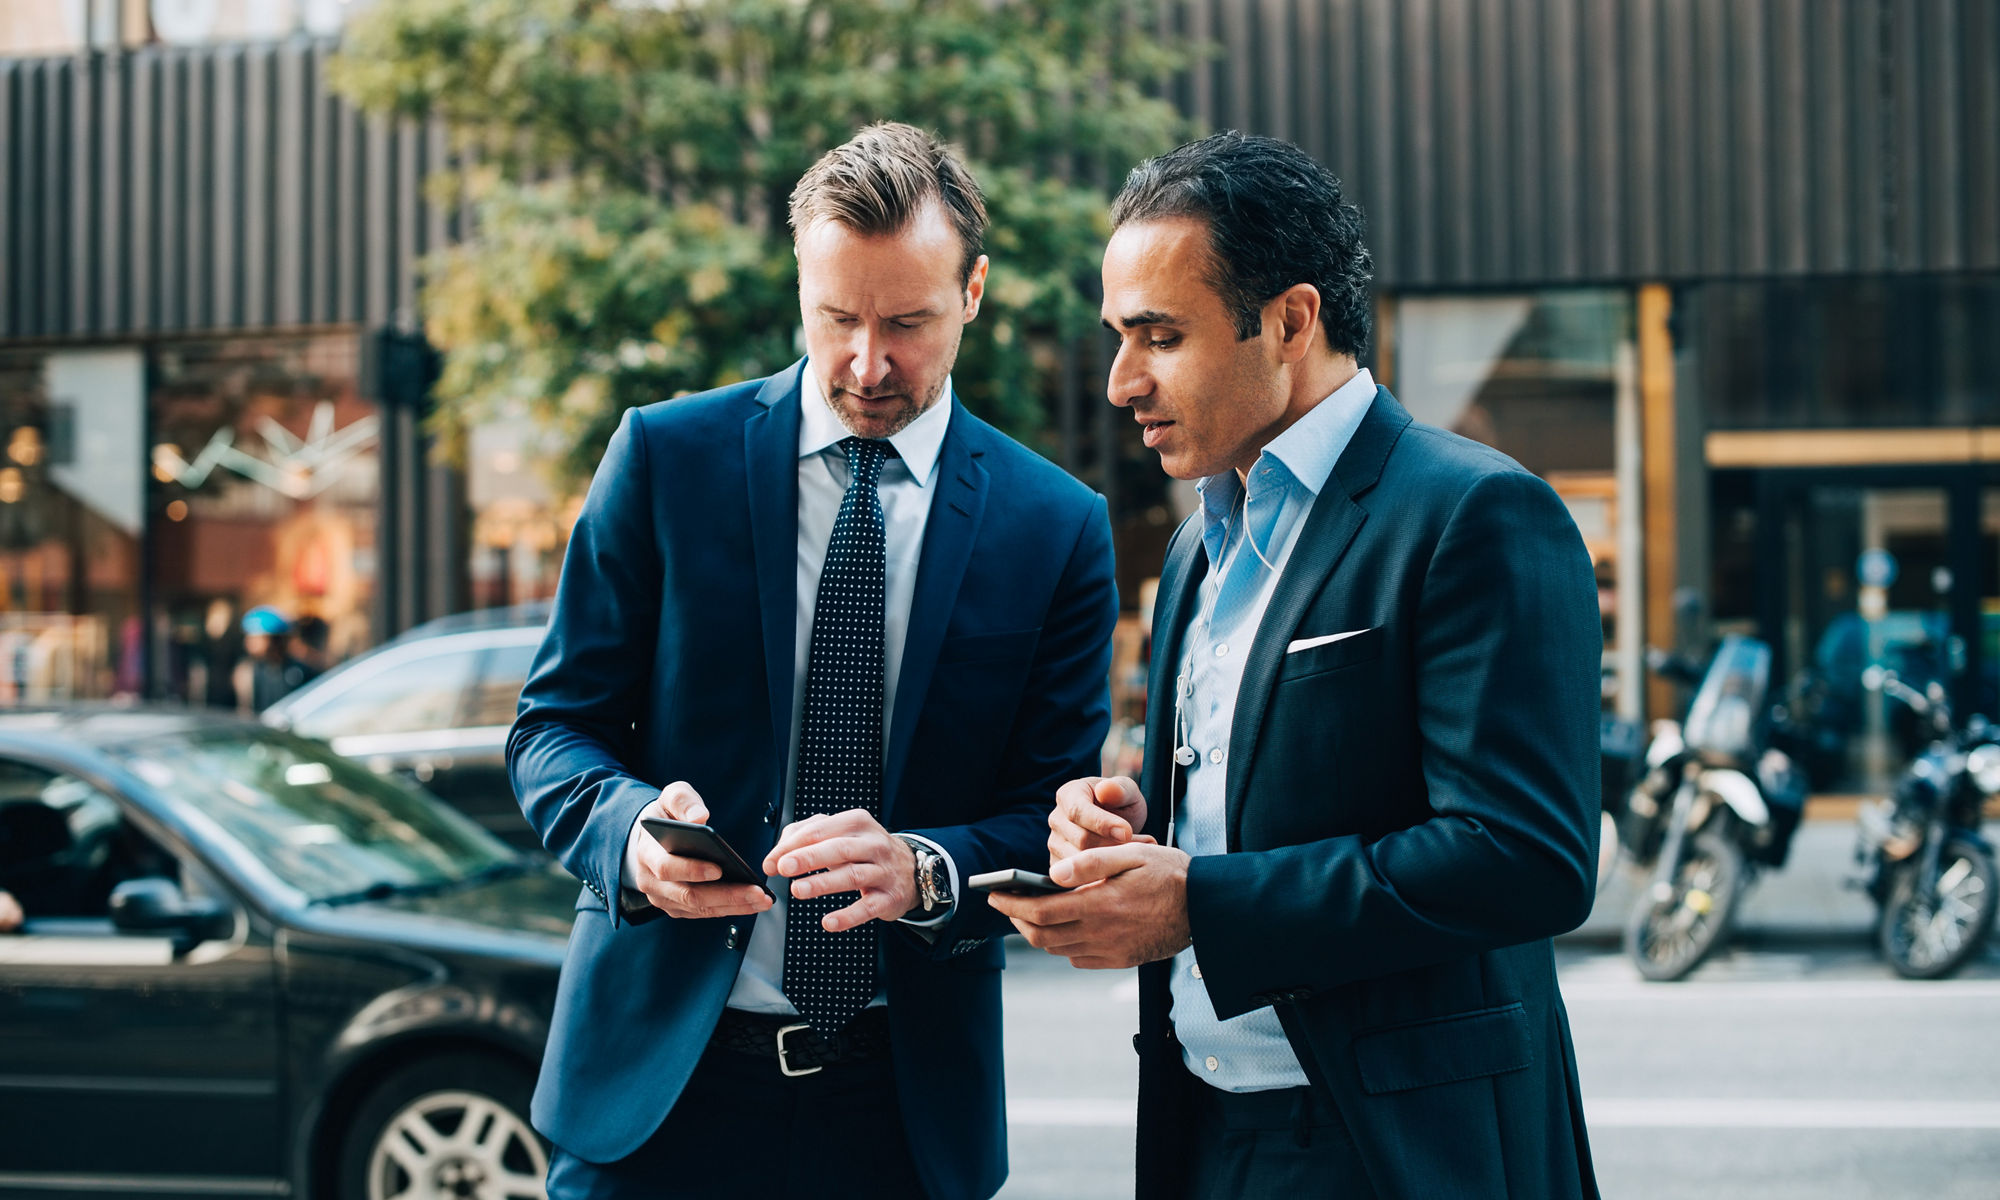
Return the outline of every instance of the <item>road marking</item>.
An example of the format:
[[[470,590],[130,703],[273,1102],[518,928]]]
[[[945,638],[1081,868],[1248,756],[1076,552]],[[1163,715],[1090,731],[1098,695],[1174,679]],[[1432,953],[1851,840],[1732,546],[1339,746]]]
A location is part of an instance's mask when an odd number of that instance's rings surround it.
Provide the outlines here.
[[[1693,1098],[1689,1099],[1585,1098],[1585,1115],[1589,1128],[1683,1128],[1831,1130],[2000,1129],[2000,1102],[1860,1101],[1795,1099]],[[1008,1102],[1008,1123],[1023,1127],[1131,1128],[1135,1123],[1135,1103],[1133,1099],[1024,1097]]]
[[[1828,980],[1696,981],[1662,984],[1633,979],[1623,981],[1601,980],[1561,983],[1562,996],[1569,1002],[1656,1000],[1682,1006],[1706,1000],[1731,1000],[1800,1001],[1815,1005],[1829,1001],[1853,1001],[1989,1000],[2000,999],[2000,979],[1930,982],[1894,980]]]
[[[1015,1126],[1132,1127],[1136,1122],[1136,1099],[1015,1098],[1009,1100],[1007,1107],[1008,1123]]]
[[[1699,1128],[1824,1130],[1937,1129],[2000,1129],[2000,1102],[1978,1102],[1709,1098],[1683,1099],[1592,1099],[1585,1097],[1585,1118],[1590,1128]]]

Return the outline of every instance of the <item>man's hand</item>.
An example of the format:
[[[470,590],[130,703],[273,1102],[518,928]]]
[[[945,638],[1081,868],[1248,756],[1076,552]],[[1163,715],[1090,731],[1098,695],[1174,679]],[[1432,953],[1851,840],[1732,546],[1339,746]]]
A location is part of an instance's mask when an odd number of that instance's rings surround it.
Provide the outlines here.
[[[1121,969],[1171,957],[1191,943],[1186,894],[1188,854],[1176,848],[1136,842],[1125,845],[1084,850],[1052,866],[1050,876],[1074,891],[1029,896],[996,892],[989,897],[990,906],[1007,916],[1031,945],[1068,958],[1078,968]]]
[[[637,858],[629,885],[643,894],[654,907],[677,918],[706,918],[744,915],[762,912],[771,907],[774,900],[760,887],[747,884],[717,882],[723,873],[720,866],[705,860],[670,853],[636,819],[628,839],[629,858]],[[710,817],[704,802],[688,782],[674,782],[641,812],[641,817],[662,817],[705,825]]]
[[[1128,777],[1103,778],[1090,777],[1069,782],[1059,789],[1048,821],[1051,831],[1048,841],[1051,863],[1059,862],[1089,849],[1132,843],[1149,843],[1155,840],[1138,832],[1146,824],[1147,806],[1137,784]]]
[[[852,809],[836,814],[810,816],[787,827],[763,862],[763,871],[792,879],[791,896],[799,898],[858,892],[858,901],[824,916],[822,926],[831,933],[854,928],[870,920],[894,921],[904,916],[919,903],[915,879],[915,854],[909,844],[891,834],[863,809]]]

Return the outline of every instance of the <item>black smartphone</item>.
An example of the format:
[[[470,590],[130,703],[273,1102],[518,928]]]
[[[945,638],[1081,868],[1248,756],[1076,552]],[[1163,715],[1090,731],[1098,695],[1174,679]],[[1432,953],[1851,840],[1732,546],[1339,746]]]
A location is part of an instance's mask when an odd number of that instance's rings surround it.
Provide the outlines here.
[[[972,876],[967,881],[967,886],[973,890],[1002,892],[1022,894],[1041,894],[1059,892],[1067,890],[1046,875],[1019,869],[1005,869]]]
[[[675,854],[715,863],[722,868],[721,882],[754,884],[769,893],[765,877],[749,865],[711,826],[663,818],[641,817],[641,825],[665,848]]]

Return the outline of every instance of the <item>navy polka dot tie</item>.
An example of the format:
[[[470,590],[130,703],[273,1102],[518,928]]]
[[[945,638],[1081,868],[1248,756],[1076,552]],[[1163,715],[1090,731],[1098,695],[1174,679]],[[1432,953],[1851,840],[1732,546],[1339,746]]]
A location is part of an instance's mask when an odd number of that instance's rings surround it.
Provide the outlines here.
[[[851,437],[842,440],[851,475],[829,541],[813,616],[794,801],[795,819],[859,808],[881,818],[884,667],[885,526],[876,483],[886,455],[894,454],[887,442]],[[788,900],[782,989],[804,1018],[823,1034],[837,1033],[867,1006],[876,992],[876,960],[879,924],[872,920],[855,929],[830,934],[820,925],[824,915],[855,902],[856,892]]]

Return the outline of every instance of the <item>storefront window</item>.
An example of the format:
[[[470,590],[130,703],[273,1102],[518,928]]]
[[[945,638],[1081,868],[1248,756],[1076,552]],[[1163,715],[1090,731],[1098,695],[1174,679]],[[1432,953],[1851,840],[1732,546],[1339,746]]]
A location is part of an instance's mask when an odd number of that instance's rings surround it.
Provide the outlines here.
[[[169,344],[156,349],[152,401],[151,494],[155,539],[155,625],[160,665],[156,693],[219,706],[246,707],[251,699],[242,622],[248,610],[267,605],[297,629],[283,649],[313,673],[372,644],[371,614],[377,585],[376,526],[380,498],[379,415],[357,392],[357,337],[342,332]]]
[[[138,583],[143,480],[138,438],[143,407],[143,361],[135,351],[0,353],[0,705],[137,695],[144,683]]]
[[[560,497],[538,465],[548,457],[537,452],[536,428],[526,419],[487,421],[472,429],[467,440],[467,496],[473,518],[470,575],[472,606],[481,609],[531,603],[553,597],[568,536],[580,510],[581,497]]]
[[[1708,428],[1721,430],[1951,427],[2000,423],[2000,278],[1912,277],[1705,285],[1690,292],[1688,330],[1700,352],[1702,397]]]
[[[1607,646],[1615,640],[1618,555],[1617,401],[1619,348],[1632,340],[1631,297],[1623,291],[1579,290],[1512,295],[1404,298],[1394,305],[1389,352],[1392,391],[1416,418],[1495,447],[1547,480],[1565,500],[1581,531],[1595,567]]]

